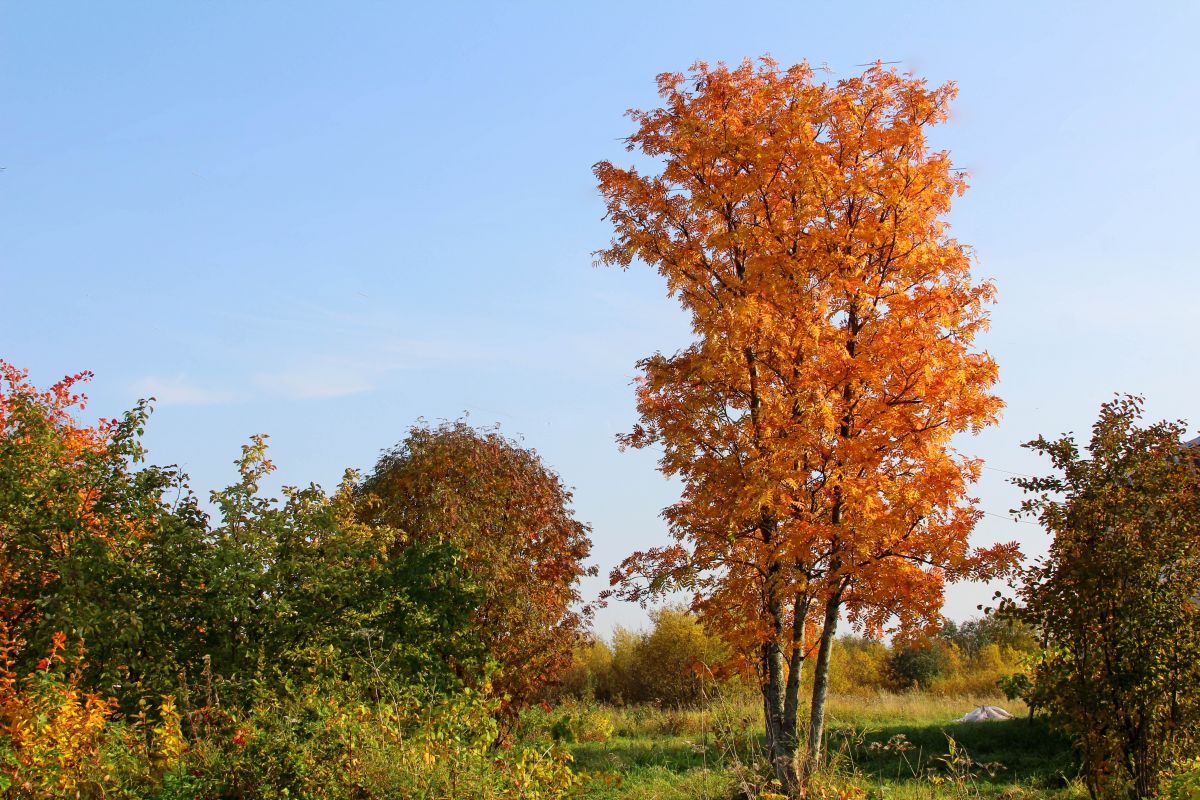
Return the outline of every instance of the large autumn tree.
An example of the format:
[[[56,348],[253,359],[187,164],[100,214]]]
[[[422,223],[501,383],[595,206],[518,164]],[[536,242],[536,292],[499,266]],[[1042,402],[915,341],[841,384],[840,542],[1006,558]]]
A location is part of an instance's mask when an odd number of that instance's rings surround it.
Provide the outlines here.
[[[398,530],[393,554],[418,544],[447,543],[463,551],[465,568],[485,594],[472,619],[499,670],[493,681],[497,691],[508,698],[507,709],[518,709],[559,678],[567,668],[591,610],[580,602],[579,579],[596,571],[584,563],[591,549],[588,526],[574,518],[570,492],[535,452],[493,430],[476,430],[462,421],[435,426],[414,425],[406,439],[382,455],[372,473],[360,484],[362,519],[373,526],[386,526]]]
[[[641,421],[623,443],[662,447],[661,469],[683,480],[683,498],[664,512],[677,544],[632,555],[612,575],[622,597],[638,599],[675,587],[693,591],[697,609],[728,634],[761,675],[769,754],[782,785],[797,792],[798,709],[803,661],[816,653],[805,774],[815,768],[820,754],[830,650],[840,615],[875,632],[890,621],[913,628],[937,618],[945,580],[987,574],[1012,563],[1014,546],[972,552],[966,540],[978,516],[966,497],[980,464],[954,450],[952,437],[994,423],[1002,404],[990,391],[998,376],[995,361],[974,347],[995,289],[972,279],[968,249],[950,237],[944,216],[967,183],[946,152],[929,148],[926,131],[946,119],[953,85],[931,88],[922,80],[876,66],[855,77],[822,84],[805,63],[783,70],[770,58],[732,68],[697,63],[688,74],[659,75],[661,108],[629,112],[637,128],[626,143],[656,165],[652,173],[603,161],[594,167],[616,236],[598,260],[625,268],[639,260],[656,269],[690,318],[696,341],[680,352],[644,358],[637,392]]]

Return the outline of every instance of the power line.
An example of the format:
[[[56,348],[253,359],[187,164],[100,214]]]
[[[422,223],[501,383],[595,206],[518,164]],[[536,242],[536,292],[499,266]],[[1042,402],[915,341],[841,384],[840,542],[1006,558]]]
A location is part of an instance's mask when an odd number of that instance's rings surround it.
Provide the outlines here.
[[[1030,479],[1036,479],[1036,476],[1010,470],[984,465],[983,468],[994,471]]]
[[[1034,525],[1040,527],[1039,523],[1014,518],[1010,516],[996,513],[984,510],[983,513],[986,515],[1006,520],[1013,523],[1021,524]]]

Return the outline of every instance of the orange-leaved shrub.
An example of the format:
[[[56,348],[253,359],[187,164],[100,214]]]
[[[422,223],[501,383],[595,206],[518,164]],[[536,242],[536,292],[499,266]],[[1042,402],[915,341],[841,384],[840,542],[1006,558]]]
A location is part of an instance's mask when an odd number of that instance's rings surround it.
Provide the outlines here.
[[[41,798],[102,796],[113,781],[113,765],[105,757],[106,738],[112,735],[110,720],[113,710],[112,702],[95,693],[83,691],[79,683],[82,654],[69,662],[65,656],[66,638],[60,633],[54,636],[50,650],[31,674],[20,678],[14,670],[15,659],[21,644],[11,638],[6,627],[0,622],[0,790],[8,796],[26,798]]]

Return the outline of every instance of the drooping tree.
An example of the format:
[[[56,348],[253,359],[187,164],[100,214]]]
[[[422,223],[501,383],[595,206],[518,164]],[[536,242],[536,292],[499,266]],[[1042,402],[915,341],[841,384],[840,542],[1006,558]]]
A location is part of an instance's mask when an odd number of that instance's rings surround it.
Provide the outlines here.
[[[1025,446],[1049,458],[1055,474],[1013,480],[1029,494],[1021,510],[1037,519],[1053,538],[1047,558],[1027,569],[1015,602],[1005,602],[1002,611],[1038,629],[1045,649],[1033,669],[1027,699],[1045,712],[1074,739],[1082,756],[1084,780],[1092,797],[1153,797],[1171,768],[1200,755],[1200,451],[1184,446],[1185,426],[1175,421],[1142,425],[1142,399],[1123,396],[1103,405],[1084,453],[1072,435],[1034,440]]]
[[[925,131],[946,119],[953,85],[929,88],[924,81],[875,66],[858,76],[824,85],[805,63],[785,69],[764,58],[733,68],[696,63],[689,74],[659,75],[661,108],[629,112],[637,128],[626,143],[662,167],[652,174],[602,161],[594,169],[616,234],[598,260],[625,268],[637,259],[656,269],[690,318],[696,341],[678,353],[645,358],[637,392],[641,421],[622,443],[662,447],[661,469],[683,480],[683,498],[664,512],[677,544],[632,555],[611,576],[621,595],[635,600],[672,587],[693,590],[695,607],[739,645],[761,676],[769,754],[782,785],[796,792],[800,677],[804,660],[816,652],[805,771],[815,769],[820,752],[830,653],[840,614],[873,631],[890,621],[912,628],[937,619],[945,580],[993,572],[1012,564],[1015,546],[973,552],[966,541],[978,515],[966,497],[980,465],[954,450],[952,436],[994,423],[1002,404],[990,391],[998,375],[993,359],[973,347],[994,294],[992,284],[971,279],[969,250],[950,237],[944,216],[967,183],[945,152],[930,149]]]
[[[499,671],[492,682],[497,691],[508,698],[507,710],[519,708],[560,677],[570,665],[572,654],[583,632],[591,610],[581,602],[579,579],[596,571],[584,563],[591,549],[588,526],[574,518],[570,493],[536,453],[492,430],[477,430],[460,421],[436,426],[414,426],[405,440],[384,453],[360,487],[362,519],[369,524],[398,530],[393,554],[420,543],[449,543],[464,552],[464,567],[485,594],[472,619]]]

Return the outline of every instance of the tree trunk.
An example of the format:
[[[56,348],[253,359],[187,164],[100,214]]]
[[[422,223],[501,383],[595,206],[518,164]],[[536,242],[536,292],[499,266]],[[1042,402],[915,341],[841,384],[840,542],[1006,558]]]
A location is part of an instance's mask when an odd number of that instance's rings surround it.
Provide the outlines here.
[[[785,793],[791,796],[798,785],[798,776],[796,768],[797,743],[794,729],[788,730],[785,709],[785,695],[784,660],[782,652],[777,643],[770,643],[763,646],[763,654],[767,673],[763,688],[768,755],[774,773]]]
[[[797,595],[794,602],[791,641],[792,652],[789,661],[783,713],[784,729],[789,739],[790,751],[794,756],[799,747],[798,732],[799,694],[806,646],[805,635],[805,625],[811,601],[806,595]]]
[[[823,740],[825,717],[825,705],[828,691],[830,658],[840,611],[841,591],[840,589],[826,601],[823,625],[814,673],[807,748],[802,774],[805,783],[819,769]]]
[[[762,646],[764,711],[768,756],[775,774],[785,793],[793,797],[799,784],[796,763],[797,745],[794,713],[789,723],[787,711],[789,705],[787,693],[791,687],[786,675],[786,661],[784,655],[785,618],[781,583],[782,579],[780,563],[774,562],[768,567],[765,585],[765,603],[770,627],[768,639]],[[765,510],[760,525],[764,540],[769,545],[776,532],[777,522]]]

